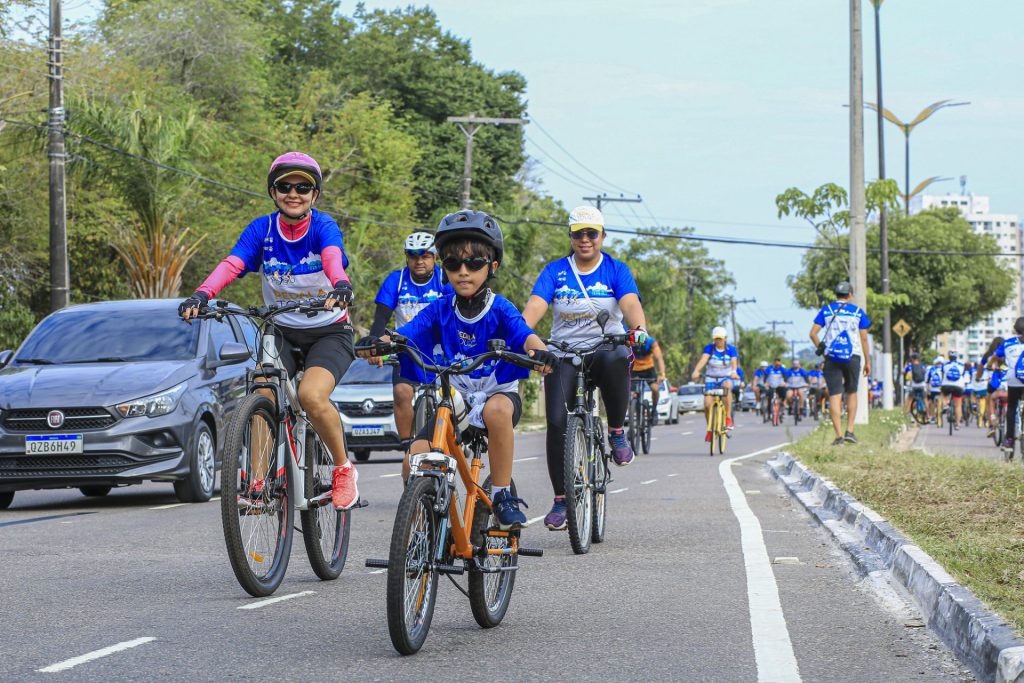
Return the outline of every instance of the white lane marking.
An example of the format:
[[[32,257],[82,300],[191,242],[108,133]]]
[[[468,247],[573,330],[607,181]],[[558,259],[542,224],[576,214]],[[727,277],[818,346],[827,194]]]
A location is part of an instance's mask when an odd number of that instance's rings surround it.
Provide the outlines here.
[[[222,497],[218,496],[216,497],[212,497],[209,502],[213,502],[220,501]]]
[[[688,432],[682,432],[681,435],[686,436],[692,435],[695,432],[691,431],[686,431]]]
[[[618,489],[610,491],[609,490],[609,494],[615,494],[627,491],[629,487],[626,487]]]
[[[666,476],[670,478],[675,477],[680,475],[677,473],[671,473]]]
[[[719,473],[728,496],[730,505],[740,527],[742,552],[744,557],[752,638],[759,681],[771,681],[777,683],[801,682],[799,671],[779,597],[778,589],[764,540],[760,522],[747,503],[732,468],[735,462],[775,450],[787,444],[780,444],[745,455],[725,460],[719,464]]]
[[[386,568],[382,568],[368,573],[371,574],[381,574],[386,572],[387,570]]]
[[[657,481],[657,479],[653,479],[649,480],[643,481],[639,484],[642,485],[647,485],[653,483]]]
[[[533,456],[529,457],[514,459],[513,462],[524,462],[534,460],[536,460],[538,456]]]
[[[308,595],[315,594],[315,591],[309,590],[291,594],[289,594],[255,602],[239,606],[237,609],[244,610],[248,610],[255,609],[288,600]]]
[[[393,473],[380,475],[379,479],[380,478],[391,478],[401,476],[401,472],[397,473]]]
[[[543,515],[527,520],[527,525],[531,525],[536,522],[544,520],[542,519],[546,516]]]
[[[170,504],[159,506],[149,508],[152,510],[162,510],[169,509],[189,504],[187,503],[176,503],[174,504]]]
[[[143,637],[133,640],[120,643],[53,664],[43,668],[37,669],[37,672],[48,673],[54,673],[67,670],[84,663],[91,661],[150,642],[155,640],[155,637]]]

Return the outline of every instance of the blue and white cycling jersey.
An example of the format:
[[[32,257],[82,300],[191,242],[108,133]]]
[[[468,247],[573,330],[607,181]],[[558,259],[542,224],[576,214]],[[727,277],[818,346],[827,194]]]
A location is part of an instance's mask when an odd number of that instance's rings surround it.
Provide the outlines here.
[[[573,257],[562,258],[547,264],[538,277],[531,293],[553,306],[552,339],[571,344],[597,340],[601,334],[601,328],[596,322],[597,313],[604,309],[610,315],[604,331],[613,334],[621,334],[625,332],[619,301],[626,294],[640,294],[633,275],[626,264],[606,254],[602,254],[596,267],[585,273],[577,271]],[[587,292],[580,291],[580,281]],[[555,354],[565,355],[556,349]]]
[[[1016,336],[1005,339],[1001,346],[995,352],[996,357],[1002,359],[1008,369],[1006,373],[1008,386],[1015,387],[1019,387],[1024,386],[1024,343]]]
[[[375,303],[383,305],[394,310],[396,328],[403,326],[412,320],[418,312],[432,302],[453,293],[449,284],[442,284],[442,272],[440,267],[436,266],[430,280],[423,284],[416,283],[407,267],[391,272],[382,284],[376,297]]]
[[[823,375],[822,371],[815,369],[806,372],[809,385],[815,387],[823,385]]]
[[[942,367],[933,365],[929,367],[926,376],[926,382],[931,391],[938,391],[942,384]]]
[[[705,367],[705,375],[709,378],[725,378],[729,377],[733,374],[732,365],[732,361],[738,358],[738,354],[737,349],[732,345],[727,343],[725,349],[718,349],[714,343],[706,345],[703,350],[703,354],[707,354],[709,359]]]
[[[838,352],[845,347],[848,354],[847,360],[852,356],[863,356],[859,331],[868,329],[872,324],[864,310],[851,303],[836,302],[822,307],[814,320],[814,324],[821,326],[825,330],[824,337],[820,340],[825,343],[827,357],[836,357]]]
[[[773,365],[765,369],[765,381],[768,387],[773,388],[781,387],[785,385],[788,371],[786,367],[782,365],[777,367]]]
[[[966,385],[966,372],[963,364],[958,361],[949,361],[942,365],[941,373],[942,377],[941,386],[946,387],[957,387],[964,388]]]
[[[987,369],[983,369],[981,379],[979,380],[976,373],[972,373],[970,378],[972,390],[977,393],[985,393],[988,391],[988,387],[991,371]]]
[[[802,368],[791,368],[786,374],[786,383],[789,388],[796,389],[806,388],[807,384],[808,374],[806,370]]]
[[[1007,391],[1008,387],[1006,372],[1002,370],[994,370],[989,378],[988,388],[991,392],[1002,391]]]

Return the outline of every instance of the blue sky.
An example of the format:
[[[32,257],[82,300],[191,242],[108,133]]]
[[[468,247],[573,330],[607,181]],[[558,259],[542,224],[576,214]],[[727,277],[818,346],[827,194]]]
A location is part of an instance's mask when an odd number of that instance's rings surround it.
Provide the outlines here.
[[[643,196],[646,206],[636,208],[642,222],[625,206],[607,211],[608,222],[623,226],[647,224],[652,213],[662,224],[694,226],[700,234],[810,242],[814,230],[793,220],[778,221],[773,198],[790,185],[809,190],[828,181],[848,185],[848,44],[848,2],[813,0],[630,0],[518,0],[514,2],[438,0],[430,3],[447,29],[471,41],[475,58],[492,69],[520,71],[528,81],[529,113],[566,149],[604,179]],[[942,110],[915,131],[911,139],[911,185],[929,176],[968,177],[968,191],[992,196],[992,211],[1024,213],[1024,188],[1013,164],[1024,156],[1024,49],[1017,33],[1024,24],[1024,4],[1002,0],[889,0],[882,5],[885,105],[906,121],[927,105],[945,98],[971,101],[971,106]],[[799,271],[801,251],[747,246],[710,246],[736,276],[736,298],[756,297],[758,303],[737,308],[737,322],[753,328],[771,319],[793,320],[785,333],[805,340],[814,312],[795,308],[784,276]],[[584,193],[618,188],[572,178],[556,161],[592,179],[533,126],[529,126],[527,151],[543,163],[536,169],[548,192],[572,208]],[[864,0],[865,100],[874,101],[874,41],[870,2]],[[901,132],[887,123],[887,172],[902,182],[904,166]],[[866,113],[866,178],[877,178],[877,145],[873,114]],[[938,193],[959,191],[956,180],[932,187]],[[367,7],[393,7],[405,3],[369,1]],[[352,13],[356,3],[344,3],[343,12]]]

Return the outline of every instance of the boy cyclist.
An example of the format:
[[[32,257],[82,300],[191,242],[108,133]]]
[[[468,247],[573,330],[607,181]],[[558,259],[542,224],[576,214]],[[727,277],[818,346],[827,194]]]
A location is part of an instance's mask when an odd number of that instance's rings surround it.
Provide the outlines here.
[[[421,310],[416,317],[396,331],[428,356],[440,356],[448,363],[486,353],[490,339],[504,339],[512,352],[525,352],[545,365],[545,374],[559,361],[526,324],[520,312],[506,299],[492,292],[487,285],[501,264],[503,253],[503,235],[497,222],[486,213],[464,210],[445,216],[434,237],[445,274],[455,293],[433,302]],[[518,505],[525,502],[511,494],[514,427],[521,415],[522,407],[518,391],[518,381],[528,376],[530,371],[503,361],[486,363],[471,374],[452,376],[452,386],[461,393],[471,408],[470,424],[487,428],[489,461],[491,471],[493,512],[503,530],[526,527],[527,518]],[[430,447],[429,440],[433,425],[428,425],[413,441],[409,454],[427,452]],[[370,337],[360,341],[360,346],[374,344],[378,339]],[[361,356],[372,357],[373,351],[360,351]],[[403,362],[403,374],[409,372]],[[404,469],[408,477],[408,463]]]
[[[240,236],[233,250],[177,311],[185,321],[195,317],[227,284],[251,271],[261,274],[264,303],[327,296],[323,311],[310,317],[303,313],[286,313],[278,316],[275,337],[280,361],[293,378],[299,368],[290,349],[297,349],[303,358],[304,374],[298,389],[300,403],[335,463],[332,481],[332,502],[336,508],[349,508],[358,501],[357,473],[347,456],[339,413],[328,397],[353,359],[352,330],[346,308],[354,296],[346,269],[341,230],[333,218],[312,208],[322,189],[322,173],[315,159],[303,153],[289,152],[273,160],[267,178],[268,193],[275,203],[278,211],[253,220]],[[253,482],[254,490],[262,490],[263,481]],[[274,398],[268,389],[259,390],[270,398]]]

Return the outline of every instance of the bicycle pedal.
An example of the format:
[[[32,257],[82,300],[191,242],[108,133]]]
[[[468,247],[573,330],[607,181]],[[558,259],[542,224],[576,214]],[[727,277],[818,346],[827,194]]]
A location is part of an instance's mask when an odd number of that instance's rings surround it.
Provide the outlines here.
[[[385,559],[367,559],[365,562],[365,566],[369,568],[389,568],[389,560]]]
[[[465,573],[465,565],[454,565],[438,564],[434,567],[439,573],[453,575],[461,575]]]
[[[369,507],[369,502],[366,500],[361,498],[349,509],[353,509]]]
[[[538,557],[542,557],[544,553],[544,550],[540,548],[532,548],[520,546],[518,549],[517,554],[521,556]]]

